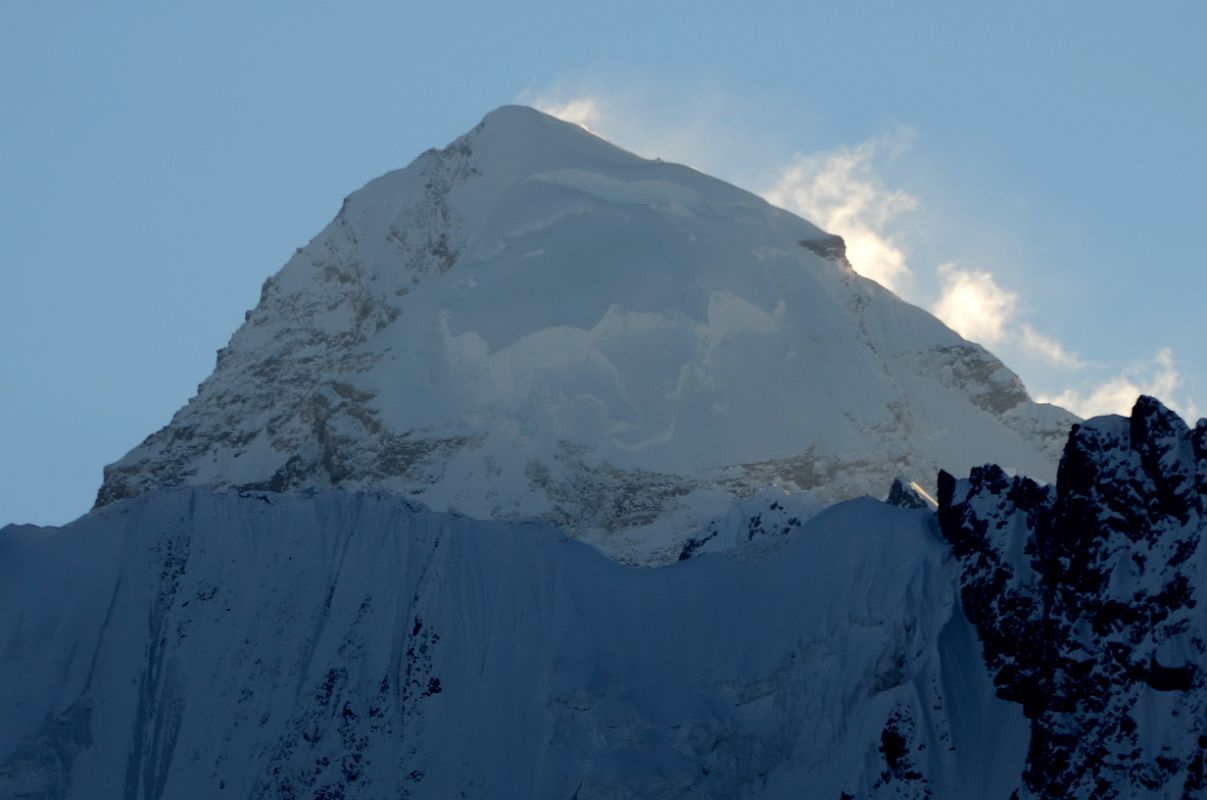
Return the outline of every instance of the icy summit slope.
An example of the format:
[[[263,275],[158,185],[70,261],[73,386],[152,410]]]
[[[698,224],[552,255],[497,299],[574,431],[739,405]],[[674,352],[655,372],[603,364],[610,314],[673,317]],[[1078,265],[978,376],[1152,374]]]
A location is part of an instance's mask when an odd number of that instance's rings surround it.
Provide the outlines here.
[[[680,165],[640,159],[576,127],[523,107],[503,107],[445,149],[426,152],[407,168],[381,176],[347,198],[333,222],[265,283],[260,302],[218,357],[217,368],[169,424],[107,469],[97,506],[176,483],[214,488],[380,487],[481,518],[546,519],[630,561],[673,560],[688,533],[724,512],[732,502],[770,484],[810,491],[824,502],[885,492],[895,475],[907,475],[931,488],[938,467],[961,473],[991,461],[1049,481],[1072,415],[1030,402],[1018,378],[989,353],[850,269],[841,240],[741,190]]]
[[[994,698],[973,630],[955,605],[955,571],[926,511],[895,508],[865,498],[835,506],[787,534],[658,570],[624,566],[544,526],[477,521],[419,508],[390,493],[304,492],[282,495],[176,489],[113,504],[59,530],[9,526],[0,538],[0,796],[56,798],[189,798],[564,797],[590,798],[1006,797],[1018,781],[1027,747],[1022,709]]]

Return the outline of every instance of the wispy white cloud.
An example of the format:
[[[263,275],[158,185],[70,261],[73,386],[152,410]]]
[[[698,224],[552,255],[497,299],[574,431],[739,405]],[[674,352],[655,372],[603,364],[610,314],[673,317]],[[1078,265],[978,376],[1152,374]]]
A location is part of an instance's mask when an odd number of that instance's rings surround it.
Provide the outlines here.
[[[520,94],[519,101],[566,121],[577,124],[631,151],[648,158],[656,157],[695,167],[707,172],[731,179],[739,177],[727,170],[741,160],[740,150],[754,135],[736,122],[732,104],[723,92],[705,86],[694,92],[665,97],[655,95],[647,88],[576,85],[560,83],[540,90],[529,90]]]
[[[937,268],[935,274],[939,284],[939,297],[931,307],[932,313],[965,338],[990,346],[1008,343],[1028,357],[1067,369],[1083,369],[1086,362],[1058,341],[1039,332],[1030,323],[1020,320],[1021,301],[1018,294],[1001,286],[993,274],[985,270],[965,268],[953,263],[946,263]]]
[[[911,268],[902,230],[910,212],[920,207],[920,200],[902,189],[889,187],[878,172],[879,161],[907,152],[916,135],[910,128],[901,128],[850,147],[815,155],[798,155],[763,196],[770,201],[844,237],[850,262],[857,271],[916,303],[918,282],[937,284],[938,296],[930,311],[963,336],[992,347],[1007,342],[1030,358],[1069,369],[1081,369],[1086,363],[1060,342],[1042,334],[1020,316],[1023,305],[1018,294],[1004,288],[989,270],[965,268],[953,263],[939,265],[930,281]]]
[[[600,100],[592,96],[580,96],[560,99],[553,95],[533,96],[530,100],[533,107],[550,115],[593,131],[595,126],[605,117]]]
[[[931,308],[932,312],[963,337],[988,345],[998,344],[1006,335],[1018,304],[1018,295],[999,286],[991,272],[963,268],[952,262],[938,266],[936,273],[941,285],[940,296]]]
[[[1118,374],[1098,384],[1087,387],[1071,388],[1055,394],[1040,395],[1037,399],[1064,407],[1083,417],[1090,417],[1105,414],[1128,415],[1138,396],[1144,394],[1154,396],[1188,420],[1196,420],[1200,411],[1193,401],[1178,394],[1183,382],[1183,376],[1176,366],[1172,351],[1168,348],[1161,348],[1156,353],[1151,362],[1129,366]]]
[[[1088,365],[1081,357],[1067,349],[1063,344],[1038,332],[1029,323],[1022,323],[1019,328],[1021,348],[1028,354],[1051,365],[1071,369],[1083,369]]]
[[[918,207],[918,200],[903,190],[888,188],[876,170],[876,159],[901,153],[909,147],[914,135],[912,130],[904,127],[854,146],[816,155],[797,155],[762,195],[770,202],[795,213],[844,238],[849,260],[856,271],[901,294],[911,293],[913,274],[908,265],[905,248],[889,228],[898,218]]]

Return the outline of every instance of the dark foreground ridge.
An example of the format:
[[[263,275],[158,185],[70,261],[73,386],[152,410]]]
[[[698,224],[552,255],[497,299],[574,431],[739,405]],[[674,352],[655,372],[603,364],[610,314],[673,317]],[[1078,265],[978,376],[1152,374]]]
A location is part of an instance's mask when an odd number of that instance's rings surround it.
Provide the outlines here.
[[[1000,468],[988,466],[959,481],[944,473],[940,479],[940,528],[961,563],[960,592],[964,613],[977,628],[999,697],[1023,705],[1032,733],[1024,779],[1028,789],[1041,797],[1204,797],[1205,707],[1205,622],[1198,596],[1202,587],[1204,552],[1200,546],[1207,506],[1207,420],[1192,429],[1152,397],[1140,397],[1130,418],[1102,417],[1074,427],[1062,459],[1056,487],[1041,486],[1028,479],[1008,477]]]

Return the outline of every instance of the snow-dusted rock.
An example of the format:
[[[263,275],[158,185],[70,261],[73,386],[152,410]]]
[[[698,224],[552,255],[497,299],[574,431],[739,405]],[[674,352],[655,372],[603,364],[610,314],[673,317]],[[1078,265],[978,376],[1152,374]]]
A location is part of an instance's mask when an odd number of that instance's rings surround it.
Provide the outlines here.
[[[885,503],[903,508],[932,509],[936,508],[936,501],[915,482],[898,476],[893,482],[885,499]]]
[[[1207,419],[1192,429],[1153,398],[1141,397],[1129,418],[1101,416],[1073,428],[1054,488],[990,467],[975,470],[967,481],[941,476],[939,516],[943,533],[960,561],[962,609],[977,628],[999,697],[1020,704],[1032,725],[1025,783],[1034,796],[1046,798],[1191,798],[1207,796],[1204,766],[1207,741],[1207,621],[1201,604],[1207,554],[1200,541],[1207,526]]]
[[[218,357],[217,368],[171,422],[106,470],[98,507],[170,484],[288,491],[302,487],[378,487],[481,518],[547,520],[627,561],[654,562],[676,559],[687,537],[726,512],[732,502],[770,485],[805,490],[827,502],[880,492],[900,473],[932,489],[938,467],[959,473],[991,461],[1049,481],[1072,415],[1030,402],[1018,378],[989,353],[850,269],[840,239],[741,190],[680,165],[641,159],[578,128],[524,107],[503,107],[453,144],[373,181],[347,198],[333,222],[265,283],[260,302]]]

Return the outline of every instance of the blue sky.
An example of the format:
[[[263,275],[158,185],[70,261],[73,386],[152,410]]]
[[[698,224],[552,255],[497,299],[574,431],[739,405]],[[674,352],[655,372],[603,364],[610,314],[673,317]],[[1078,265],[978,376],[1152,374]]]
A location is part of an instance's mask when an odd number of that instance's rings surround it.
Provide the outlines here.
[[[169,420],[213,367],[214,356],[256,301],[261,283],[333,216],[344,196],[372,178],[458,136],[498,104],[521,101],[557,111],[644,155],[684,161],[800,211],[858,243],[869,271],[1003,357],[1037,396],[1059,399],[1082,413],[1113,409],[1135,390],[1155,391],[1188,415],[1207,412],[1202,234],[1207,227],[1207,5],[1198,2],[1013,4],[920,3],[512,3],[76,3],[5,3],[0,20],[0,521],[65,522],[89,508],[103,467]]]

